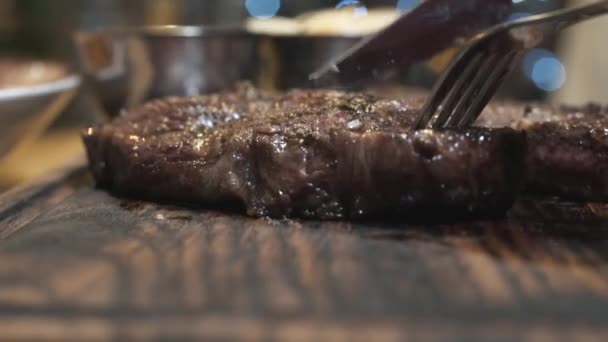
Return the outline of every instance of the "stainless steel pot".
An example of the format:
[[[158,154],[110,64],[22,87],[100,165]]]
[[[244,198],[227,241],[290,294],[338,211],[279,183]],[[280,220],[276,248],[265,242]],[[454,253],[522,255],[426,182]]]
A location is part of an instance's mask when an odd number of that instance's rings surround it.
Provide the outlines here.
[[[122,29],[110,29],[88,32],[79,32],[75,34],[74,41],[78,51],[83,71],[89,84],[96,92],[108,114],[115,115],[121,109],[135,105],[149,99],[170,96],[197,95],[220,90],[240,80],[253,80],[257,79],[258,63],[258,49],[257,38],[240,27],[164,26]]]

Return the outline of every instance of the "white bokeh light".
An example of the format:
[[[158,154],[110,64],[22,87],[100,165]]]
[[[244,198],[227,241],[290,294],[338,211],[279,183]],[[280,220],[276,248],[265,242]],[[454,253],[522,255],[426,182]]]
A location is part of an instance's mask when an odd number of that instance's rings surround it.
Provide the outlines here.
[[[368,15],[368,9],[364,6],[358,6],[360,7],[356,7],[353,12],[353,17],[356,18],[360,18]]]

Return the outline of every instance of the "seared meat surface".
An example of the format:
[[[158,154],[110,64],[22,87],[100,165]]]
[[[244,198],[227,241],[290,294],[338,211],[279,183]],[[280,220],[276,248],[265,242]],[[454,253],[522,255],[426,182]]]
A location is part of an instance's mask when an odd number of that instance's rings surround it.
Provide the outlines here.
[[[84,136],[91,168],[99,186],[120,194],[154,200],[185,202],[203,205],[234,202],[243,204],[248,214],[257,217],[297,217],[327,219],[363,218],[377,216],[419,217],[441,220],[450,216],[503,215],[523,186],[525,135],[510,128],[493,129],[475,128],[461,132],[411,131],[412,122],[424,99],[419,96],[397,101],[377,98],[371,95],[324,90],[296,90],[280,94],[266,93],[244,86],[220,94],[186,98],[170,98],[151,102],[129,112],[109,123],[89,129]]]
[[[526,131],[528,136],[527,173],[529,191],[547,195],[553,195],[568,199],[590,201],[608,201],[608,109],[592,104],[582,107],[536,105],[528,106],[512,104],[510,105],[491,105],[484,113],[478,122],[479,125],[494,127],[508,126]]]

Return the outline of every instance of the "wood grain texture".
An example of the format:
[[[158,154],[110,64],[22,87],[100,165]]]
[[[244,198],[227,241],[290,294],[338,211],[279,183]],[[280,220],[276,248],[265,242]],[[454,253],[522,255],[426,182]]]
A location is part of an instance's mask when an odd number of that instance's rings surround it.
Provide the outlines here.
[[[84,183],[62,179],[3,196],[0,202],[0,336],[7,339],[138,340],[163,339],[218,340],[456,340],[605,341],[608,334],[608,263],[606,205],[555,205],[523,200],[505,222],[481,222],[457,225],[415,226],[400,224],[362,224],[256,220],[233,214],[134,202],[115,198]]]
[[[18,187],[0,195],[0,240],[7,238],[10,234],[19,229],[43,213],[61,202],[77,189],[73,182],[82,183],[84,178],[88,177],[87,172],[78,167],[70,168],[67,172],[63,169],[60,171],[51,173],[34,184]]]

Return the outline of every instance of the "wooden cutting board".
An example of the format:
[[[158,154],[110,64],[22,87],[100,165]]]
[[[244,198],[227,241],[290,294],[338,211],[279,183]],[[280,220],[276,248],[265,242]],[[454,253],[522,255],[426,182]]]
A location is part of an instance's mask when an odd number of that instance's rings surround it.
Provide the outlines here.
[[[256,220],[230,213],[182,208],[123,200],[94,189],[85,170],[39,184],[15,190],[0,198],[0,340],[149,340],[153,339],[222,340],[451,340],[608,341],[608,207],[601,205],[571,205],[522,201],[505,221],[431,226],[415,226],[403,224],[362,224]]]

